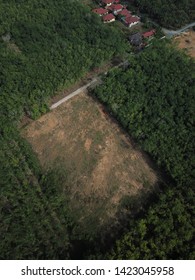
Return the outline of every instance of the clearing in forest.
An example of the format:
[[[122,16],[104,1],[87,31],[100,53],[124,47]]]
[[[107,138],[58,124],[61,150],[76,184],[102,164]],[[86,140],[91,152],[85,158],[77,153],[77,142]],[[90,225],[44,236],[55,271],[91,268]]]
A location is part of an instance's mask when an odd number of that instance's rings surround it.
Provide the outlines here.
[[[190,56],[194,58],[195,58],[195,31],[191,30],[186,32],[185,32],[179,36],[175,38],[175,40],[177,43],[179,48],[181,49],[185,49]]]
[[[139,151],[128,137],[104,110],[102,105],[95,101],[88,95],[83,93],[77,96],[63,104],[56,109],[43,116],[38,120],[31,123],[23,130],[23,134],[31,144],[45,170],[58,167],[67,171],[66,183],[62,179],[62,186],[67,195],[71,212],[79,224],[79,230],[86,234],[90,234],[107,226],[112,221],[117,222],[117,214],[127,200],[131,198],[144,195],[144,197],[154,190],[158,180],[158,176],[151,166],[150,162],[145,155]]]

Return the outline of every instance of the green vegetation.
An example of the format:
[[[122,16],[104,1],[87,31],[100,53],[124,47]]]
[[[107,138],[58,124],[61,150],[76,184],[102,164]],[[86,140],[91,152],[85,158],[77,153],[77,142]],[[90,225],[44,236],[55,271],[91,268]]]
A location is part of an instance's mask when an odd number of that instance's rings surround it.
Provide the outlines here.
[[[3,96],[1,96],[3,102],[8,98],[8,94],[12,93],[11,99],[14,104],[14,114],[20,114],[24,109],[31,117],[36,118],[42,113],[46,113],[47,107],[46,103],[49,96],[54,95],[56,91],[68,86],[76,81],[83,76],[86,72],[108,60],[116,54],[122,54],[126,48],[125,42],[116,30],[103,25],[99,17],[91,13],[89,8],[80,5],[69,0],[60,0],[57,5],[52,1],[48,0],[44,1],[32,0],[34,1],[13,1],[9,0],[2,3],[0,11],[0,37],[3,36],[4,40],[0,41],[1,58],[2,71],[1,69],[2,88]],[[10,46],[14,45],[17,47],[15,51]]]
[[[70,245],[68,233],[68,228],[71,224],[62,193],[57,191],[59,182],[52,179],[49,186],[44,182],[39,181],[40,175],[40,170],[36,160],[30,148],[24,140],[19,137],[17,133],[13,131],[0,139],[0,198],[1,196],[0,205],[0,259],[40,259],[68,258],[69,254]],[[61,217],[63,212],[63,220]]]
[[[55,1],[47,0],[8,1],[0,0],[0,7],[0,110],[0,195],[1,199],[0,206],[0,258],[7,259],[68,258],[70,249],[69,235],[71,236],[72,221],[66,208],[66,198],[59,189],[56,176],[44,177],[31,150],[20,136],[17,127],[19,122],[24,113],[32,118],[36,118],[48,111],[47,100],[57,91],[72,84],[80,78],[88,71],[94,67],[98,66],[115,55],[122,54],[127,47],[118,31],[102,24],[98,16],[91,14],[90,9],[72,1],[59,0],[56,6]]]
[[[165,27],[176,28],[180,28],[180,27],[193,21],[195,21],[195,4],[194,0],[179,0],[175,1],[171,0],[158,0],[160,1],[152,0],[134,0],[134,2],[141,12],[145,13],[146,12],[148,13],[150,17],[154,18],[159,24]]]
[[[60,0],[56,2],[51,0],[0,0],[0,151],[0,259],[65,259],[77,256],[78,242],[89,245],[91,241],[82,236],[74,236],[76,225],[66,202],[67,198],[61,187],[61,180],[66,180],[67,173],[62,170],[51,170],[44,174],[31,148],[19,134],[19,123],[24,114],[34,119],[48,111],[47,101],[58,91],[74,83],[90,70],[115,56],[123,55],[128,47],[120,32],[112,26],[103,25],[99,17],[91,13],[89,8],[71,0]],[[99,87],[95,92],[131,135],[133,135],[144,149],[152,155],[159,165],[166,169],[174,181],[172,187],[168,187],[158,199],[145,213],[141,213],[137,220],[131,220],[128,233],[119,240],[108,258],[192,258],[192,244],[194,208],[194,193],[192,188],[194,181],[193,165],[194,137],[192,128],[194,117],[194,62],[169,46],[160,46],[155,44],[130,61],[131,68],[125,71],[119,69],[111,72],[105,80],[105,84]],[[189,18],[184,20],[183,12],[177,21],[169,16],[173,10],[163,10],[163,16],[167,15],[166,23],[160,16],[158,20],[163,24],[176,26],[192,19],[193,15],[188,14]],[[182,8],[184,12],[192,6],[192,1],[188,1],[188,5]],[[150,12],[156,19],[159,12]],[[97,134],[97,142],[102,138]],[[80,249],[86,253],[88,248]],[[157,7],[156,1],[151,8]],[[95,246],[101,245],[98,240]],[[126,201],[124,207],[129,207]]]
[[[194,236],[194,214],[195,212],[193,207],[195,199],[194,192],[191,188],[184,187],[183,189],[174,189],[177,187],[173,186],[164,193],[159,195],[158,200],[149,207],[148,211],[136,219],[132,219],[129,224],[128,231],[124,236],[117,241],[115,246],[111,253],[106,255],[106,259],[194,259],[195,255],[193,238]]]
[[[173,47],[162,42],[153,42],[153,45],[138,56],[134,57],[130,60],[130,66],[128,70],[116,70],[109,73],[102,85],[95,89],[96,96],[107,106],[110,111],[119,121],[126,130],[140,143],[141,147],[151,155],[159,165],[166,169],[168,173],[174,180],[171,187],[166,187],[165,191],[149,209],[147,213],[142,213],[138,221],[132,220],[130,224],[129,231],[122,239],[117,242],[117,245],[110,257],[115,258],[146,258],[191,258],[192,246],[194,215],[195,210],[193,206],[195,201],[193,188],[194,180],[194,140],[193,120],[194,122],[195,63],[184,54],[177,52]]]
[[[170,46],[167,47],[162,41],[145,50],[141,55],[134,57],[130,60],[130,67],[127,71],[119,70],[111,71],[102,86],[98,87],[95,91],[96,95],[103,101],[127,130],[141,143],[142,147],[154,157],[160,166],[166,167],[167,170],[178,183],[192,183],[194,176],[193,164],[194,164],[193,120],[194,114],[194,80],[195,66],[193,61],[185,55],[178,52]]]

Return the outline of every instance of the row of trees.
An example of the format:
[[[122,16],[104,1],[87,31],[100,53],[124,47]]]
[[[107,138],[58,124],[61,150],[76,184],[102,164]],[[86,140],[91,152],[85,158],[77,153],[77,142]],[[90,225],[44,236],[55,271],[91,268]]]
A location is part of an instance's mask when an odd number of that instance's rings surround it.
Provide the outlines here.
[[[195,200],[193,187],[186,187],[178,189],[174,186],[169,186],[169,188],[163,193],[159,195],[158,201],[152,204],[146,212],[141,215],[136,219],[130,220],[129,226],[125,235],[117,241],[115,246],[108,255],[106,253],[106,259],[161,259],[194,259],[195,255],[193,238],[194,236],[194,224],[195,220],[194,218],[195,210],[193,205]]]
[[[194,258],[192,246],[192,242],[194,233],[193,225],[194,221],[195,201],[193,186],[194,182],[194,165],[195,161],[194,152],[194,134],[193,123],[194,121],[195,63],[186,55],[177,51],[173,47],[162,42],[153,42],[153,44],[142,53],[130,59],[130,68],[126,70],[117,69],[109,73],[102,85],[95,89],[94,93],[106,106],[128,132],[135,138],[142,148],[154,158],[160,167],[164,168],[173,179],[173,183],[163,188],[164,192],[160,195],[156,202],[151,205],[145,213],[141,213],[137,220],[132,219],[127,233],[117,243],[111,254],[105,256],[111,258],[151,259],[182,258]]]
[[[60,192],[58,188],[58,183],[52,177],[50,181],[52,188],[47,188],[48,184],[42,175],[36,158],[28,145],[18,134],[15,130],[9,132],[5,137],[0,136],[0,143],[1,147],[0,152],[0,227],[0,259],[44,259],[69,258],[70,245],[69,230],[71,226],[71,220],[62,191]]]
[[[60,186],[62,174],[55,171],[43,174],[36,158],[28,144],[19,134],[17,126],[24,113],[34,118],[47,111],[47,100],[59,90],[73,83],[80,78],[88,71],[114,56],[125,52],[127,45],[117,30],[102,24],[99,17],[92,14],[88,8],[69,0],[59,0],[57,4],[51,0],[29,0],[25,1],[1,0],[0,21],[0,156],[0,259],[53,259],[68,258],[74,254],[74,229],[75,223],[67,206],[66,197]],[[191,188],[193,181],[193,150],[194,152],[192,129],[193,120],[194,64],[190,59],[165,46],[154,45],[152,49],[147,50],[130,61],[131,68],[126,71],[116,70],[110,73],[104,84],[96,90],[96,94],[110,109],[123,125],[156,160],[160,165],[165,167],[177,183],[177,187],[169,189],[161,196],[158,201],[138,222],[131,220],[133,232],[129,229],[129,233],[119,240],[113,252],[109,254],[108,258],[136,258],[190,257],[190,243],[192,239],[193,195]],[[171,231],[172,236],[169,245],[164,244]],[[160,254],[157,249],[159,242],[163,245]],[[140,254],[135,247],[140,244]],[[99,246],[99,242],[93,246]]]
[[[3,1],[0,13],[1,24],[0,35],[4,38],[9,37],[8,41],[1,40],[1,54],[2,76],[3,86],[2,90],[7,96],[7,92],[12,93],[12,99],[16,102],[22,103],[18,108],[24,109],[31,117],[35,118],[46,111],[48,98],[53,95],[59,90],[72,84],[84,75],[89,70],[100,65],[117,53],[122,54],[127,47],[119,32],[115,29],[103,25],[99,17],[91,13],[90,9],[72,1],[68,0],[64,1],[60,0],[56,6],[52,0],[42,1],[34,0],[32,1]],[[15,46],[15,51],[10,46]]]
[[[148,14],[162,25],[165,27],[176,28],[178,28],[182,26],[195,20],[195,4],[194,0],[179,0],[175,1],[171,0],[161,0],[157,1],[153,0],[134,0],[134,2],[144,14],[146,11]]]
[[[20,120],[24,113],[31,117],[36,118],[47,111],[47,100],[59,90],[73,83],[83,76],[86,72],[108,60],[117,53],[123,53],[127,47],[125,42],[118,31],[102,24],[100,18],[92,13],[89,9],[71,0],[29,0],[25,1],[1,0],[0,17],[0,142],[0,259],[51,259],[68,258],[71,250],[73,221],[70,212],[67,208],[66,198],[60,187],[60,175],[56,173],[43,174],[32,151],[25,141],[20,137],[17,127]]]

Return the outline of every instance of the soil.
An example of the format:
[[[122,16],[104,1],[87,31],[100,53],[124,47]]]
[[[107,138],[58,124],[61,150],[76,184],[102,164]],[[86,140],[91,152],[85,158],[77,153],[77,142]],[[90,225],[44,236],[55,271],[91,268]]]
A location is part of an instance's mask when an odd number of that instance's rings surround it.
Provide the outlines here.
[[[180,49],[185,49],[190,56],[194,58],[195,58],[195,31],[189,30],[191,31],[186,32],[181,35],[176,37],[174,40],[175,40],[177,44]]]
[[[31,144],[39,159],[45,171],[51,168],[63,168],[69,173],[66,182],[61,182],[65,192],[68,184],[67,196],[69,199],[69,205],[73,214],[83,227],[84,232],[91,232],[109,222],[111,218],[115,219],[115,216],[121,206],[123,198],[127,196],[133,197],[141,193],[145,193],[152,192],[158,181],[158,175],[152,168],[148,160],[143,153],[138,150],[129,138],[113,120],[108,115],[100,104],[95,102],[91,97],[84,93],[71,99],[54,110],[43,116],[39,120],[32,122],[23,129],[22,133]]]

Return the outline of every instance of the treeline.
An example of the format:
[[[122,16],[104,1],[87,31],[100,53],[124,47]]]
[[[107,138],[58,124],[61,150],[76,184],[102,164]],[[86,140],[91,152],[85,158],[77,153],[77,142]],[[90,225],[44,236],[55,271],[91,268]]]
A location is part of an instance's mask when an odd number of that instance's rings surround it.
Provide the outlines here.
[[[105,105],[127,131],[135,138],[142,148],[152,156],[160,166],[166,170],[173,180],[172,185],[165,187],[164,193],[160,194],[158,201],[150,206],[147,213],[142,213],[137,220],[132,220],[128,229],[128,233],[121,239],[118,242],[109,258],[153,259],[180,258],[190,258],[194,257],[192,244],[194,232],[193,228],[195,211],[194,206],[194,165],[195,161],[194,152],[195,147],[194,142],[194,132],[193,125],[194,121],[195,63],[183,53],[178,52],[171,46],[162,42],[156,42],[139,55],[135,56],[130,59],[130,67],[126,70],[116,70],[109,73],[102,85],[95,89],[94,93]]]
[[[92,14],[88,8],[70,0],[29,0],[25,1],[1,0],[0,19],[0,180],[0,259],[68,259],[74,255],[74,229],[75,223],[67,206],[66,197],[60,186],[61,177],[67,174],[54,171],[43,174],[36,157],[28,144],[19,134],[18,125],[24,113],[32,118],[37,118],[48,110],[47,100],[59,90],[75,82],[91,69],[102,64],[116,54],[123,54],[128,47],[119,32],[110,26],[103,25],[99,17]],[[126,71],[116,70],[110,73],[102,86],[97,89],[96,93],[117,117],[123,125],[156,160],[161,166],[165,167],[177,183],[176,187],[169,188],[159,199],[158,204],[152,206],[148,213],[142,215],[142,220],[132,221],[132,228],[117,244],[113,252],[109,254],[109,258],[163,258],[177,256],[181,258],[192,256],[190,247],[193,233],[192,225],[194,198],[194,193],[191,188],[193,183],[193,147],[192,127],[193,121],[194,63],[184,55],[164,46],[154,46],[131,60],[131,68]],[[169,245],[164,243],[172,233]],[[140,253],[135,247],[140,244]],[[161,246],[161,253],[156,251]],[[90,240],[84,240],[86,245]]]
[[[134,0],[133,2],[139,7],[140,11],[144,13],[147,12],[149,15],[151,17],[164,27],[175,28],[179,28],[186,24],[190,23],[194,21],[195,21],[195,4],[194,0],[176,0],[178,1],[170,0],[161,0],[157,1],[153,0]]]
[[[152,203],[148,210],[140,215],[139,217],[130,220],[129,226],[125,235],[117,241],[110,253],[105,255],[104,258],[109,259],[139,259],[137,260],[148,259],[185,259],[187,260],[195,258],[194,237],[194,223],[195,221],[194,216],[195,212],[194,205],[195,199],[193,186],[189,187],[185,186],[179,189],[175,186],[169,186],[164,193],[160,194],[158,200],[154,203]]]
[[[84,75],[88,71],[93,68],[99,66],[116,54],[122,54],[126,48],[126,44],[121,35],[116,29],[103,25],[99,17],[91,13],[90,9],[76,2],[68,0],[60,0],[56,3],[50,0],[42,1],[35,0],[31,1],[13,1],[3,1],[0,12],[0,39],[1,57],[0,57],[2,68],[1,72],[3,84],[1,89],[4,95],[4,101],[8,97],[18,104],[17,108],[21,110],[25,109],[25,112],[34,118],[38,117],[41,113],[45,113],[47,109],[47,99],[59,90],[72,84]]]
[[[71,246],[69,238],[69,227],[71,227],[71,218],[68,211],[62,191],[60,192],[55,180],[51,178],[50,183],[52,187],[49,188],[48,184],[41,173],[37,160],[27,143],[20,137],[16,131],[12,131],[5,137],[0,136],[0,198],[0,259],[44,259],[69,258],[69,253]]]
[[[47,0],[32,0],[22,1],[2,0],[0,8],[0,146],[0,259],[51,259],[68,258],[71,251],[73,222],[70,212],[66,205],[66,198],[63,192],[59,187],[60,176],[56,177],[56,171],[43,175],[37,160],[26,141],[19,136],[18,124],[24,113],[32,118],[36,118],[48,110],[47,104],[48,98],[54,95],[57,91],[66,87],[73,83],[83,76],[86,72],[108,60],[116,54],[123,54],[127,46],[120,33],[111,27],[103,25],[99,17],[91,13],[90,9],[70,0],[57,1]]]

